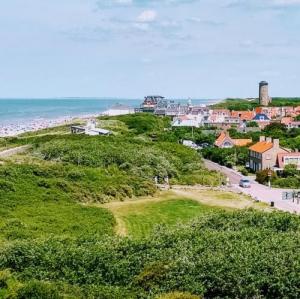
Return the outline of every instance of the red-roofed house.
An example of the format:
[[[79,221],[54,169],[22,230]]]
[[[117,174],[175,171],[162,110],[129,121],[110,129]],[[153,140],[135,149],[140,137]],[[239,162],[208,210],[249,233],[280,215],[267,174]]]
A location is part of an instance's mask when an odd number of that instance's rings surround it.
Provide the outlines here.
[[[250,121],[254,118],[255,114],[255,111],[231,111],[231,117],[239,118],[240,120],[245,121]]]
[[[279,153],[278,156],[278,161],[277,161],[279,169],[282,170],[288,165],[292,165],[290,164],[297,166],[297,169],[300,169],[300,153],[298,152],[293,152],[291,153]]]
[[[260,171],[268,168],[272,169],[276,166],[278,154],[290,153],[287,149],[280,147],[279,143],[279,139],[265,138],[264,136],[260,136],[260,141],[253,145],[249,149],[249,156],[250,168],[255,171]]]
[[[220,148],[231,148],[235,146],[240,146],[238,147],[246,146],[251,143],[252,143],[252,139],[232,139],[227,131],[223,131],[219,136],[215,142],[215,146],[219,147]]]

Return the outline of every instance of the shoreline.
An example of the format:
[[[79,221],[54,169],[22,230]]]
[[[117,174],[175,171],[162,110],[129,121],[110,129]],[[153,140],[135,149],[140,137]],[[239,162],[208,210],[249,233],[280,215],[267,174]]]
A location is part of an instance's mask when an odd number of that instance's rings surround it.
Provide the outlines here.
[[[32,132],[64,125],[71,124],[74,120],[79,119],[86,120],[90,118],[93,118],[104,115],[106,110],[101,110],[97,113],[92,113],[73,115],[60,116],[55,118],[37,118],[30,120],[23,120],[15,121],[10,123],[8,122],[0,123],[0,138],[11,137],[15,137],[24,133]],[[206,103],[200,104],[195,104],[195,106],[199,105],[210,106],[223,101],[219,99],[214,100],[207,100]]]
[[[28,122],[23,122],[12,124],[0,124],[0,138],[11,137],[15,137],[20,135],[24,133],[34,132],[45,129],[53,128],[59,126],[71,124],[74,120],[86,120],[92,118],[98,117],[103,115],[103,111],[102,113],[93,114],[89,114],[74,116],[67,116],[51,119],[38,119]]]

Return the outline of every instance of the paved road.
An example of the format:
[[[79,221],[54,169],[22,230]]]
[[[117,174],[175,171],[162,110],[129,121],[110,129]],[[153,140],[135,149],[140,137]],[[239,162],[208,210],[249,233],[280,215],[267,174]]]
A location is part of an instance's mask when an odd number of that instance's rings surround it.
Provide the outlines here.
[[[275,208],[285,211],[296,213],[300,214],[300,205],[295,202],[284,200],[282,200],[282,192],[286,191],[290,191],[292,190],[284,189],[270,188],[266,186],[260,184],[256,182],[252,179],[251,182],[251,188],[241,188],[238,184],[240,180],[243,176],[237,172],[233,170],[215,163],[208,160],[204,160],[205,165],[207,169],[219,171],[228,177],[234,189],[248,195],[260,201],[270,204],[272,200],[275,204]]]

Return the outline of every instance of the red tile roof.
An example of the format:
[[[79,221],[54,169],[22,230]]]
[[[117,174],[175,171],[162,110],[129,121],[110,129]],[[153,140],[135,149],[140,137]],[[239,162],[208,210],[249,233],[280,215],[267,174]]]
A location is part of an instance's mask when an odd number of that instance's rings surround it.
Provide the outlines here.
[[[273,143],[271,142],[262,141],[258,142],[250,147],[249,150],[260,153],[262,153],[272,148],[273,147]]]
[[[251,143],[252,143],[252,139],[233,139],[234,145],[236,146],[243,147],[241,146],[246,146]]]
[[[242,120],[252,120],[255,115],[255,112],[253,111],[232,111],[231,114],[232,117],[236,117],[241,119]]]

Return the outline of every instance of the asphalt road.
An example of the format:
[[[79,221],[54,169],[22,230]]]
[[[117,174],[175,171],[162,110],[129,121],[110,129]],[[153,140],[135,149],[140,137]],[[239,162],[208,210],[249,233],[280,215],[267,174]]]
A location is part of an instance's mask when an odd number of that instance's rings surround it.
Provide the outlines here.
[[[271,202],[274,202],[275,208],[288,212],[300,214],[300,204],[291,200],[282,200],[282,193],[286,191],[293,191],[289,189],[270,188],[266,186],[260,184],[255,181],[250,179],[251,183],[251,188],[243,188],[239,187],[239,180],[244,177],[235,171],[233,170],[215,163],[208,160],[204,160],[205,165],[207,169],[212,170],[218,171],[222,173],[229,178],[232,188],[245,194],[249,195],[253,198],[266,203],[271,204]]]

